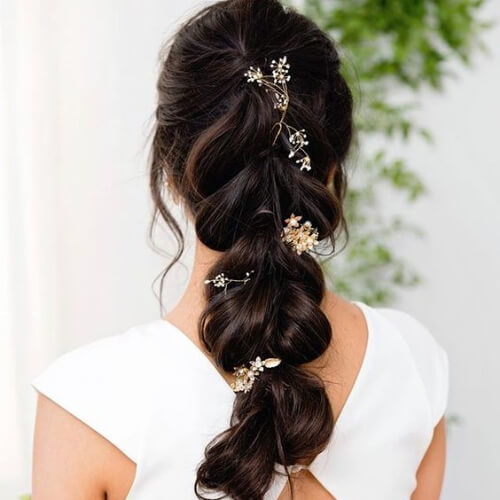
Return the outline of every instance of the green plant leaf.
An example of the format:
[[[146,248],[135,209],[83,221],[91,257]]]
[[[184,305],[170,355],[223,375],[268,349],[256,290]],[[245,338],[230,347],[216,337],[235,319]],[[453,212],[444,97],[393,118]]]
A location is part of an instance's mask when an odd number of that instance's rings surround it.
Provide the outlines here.
[[[397,251],[396,239],[422,236],[422,230],[396,214],[388,214],[382,200],[388,189],[410,202],[415,202],[428,191],[410,159],[402,157],[394,158],[387,152],[395,139],[405,142],[418,138],[431,146],[433,139],[431,131],[416,122],[413,113],[421,103],[422,89],[444,90],[447,79],[452,76],[449,68],[454,60],[469,65],[475,52],[486,50],[481,39],[482,33],[493,25],[490,21],[479,18],[483,0],[305,0],[293,4],[329,32],[337,43],[343,62],[341,70],[352,90],[355,101],[355,125],[357,132],[358,159],[356,182],[351,185],[346,196],[345,207],[350,236],[350,240],[343,253],[335,259],[324,264],[325,273],[332,287],[341,294],[373,304],[384,304],[394,299],[400,289],[415,286],[420,282],[419,274]],[[382,147],[374,154],[367,154],[364,147],[368,138],[375,138]]]

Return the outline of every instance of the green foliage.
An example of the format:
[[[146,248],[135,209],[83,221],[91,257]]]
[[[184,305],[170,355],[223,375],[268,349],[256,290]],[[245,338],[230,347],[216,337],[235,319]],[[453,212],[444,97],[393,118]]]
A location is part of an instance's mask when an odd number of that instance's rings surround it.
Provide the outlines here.
[[[354,94],[356,103],[355,122],[357,131],[358,153],[356,160],[357,175],[349,190],[346,202],[346,216],[351,238],[345,250],[330,264],[325,264],[325,269],[334,289],[344,295],[374,304],[383,304],[391,301],[400,287],[410,287],[419,283],[419,276],[409,263],[394,250],[395,240],[402,232],[420,236],[423,232],[398,216],[382,210],[379,202],[389,188],[392,198],[397,191],[408,203],[416,201],[427,191],[424,184],[407,158],[394,157],[388,152],[390,141],[398,140],[404,142],[419,138],[431,144],[432,136],[429,130],[418,125],[412,115],[420,102],[422,89],[442,90],[447,77],[451,75],[449,62],[456,60],[468,65],[475,50],[483,47],[479,37],[488,24],[477,19],[483,0],[304,0],[299,8],[335,38],[343,58],[343,72]],[[375,138],[379,148],[375,151],[369,151],[367,138]]]

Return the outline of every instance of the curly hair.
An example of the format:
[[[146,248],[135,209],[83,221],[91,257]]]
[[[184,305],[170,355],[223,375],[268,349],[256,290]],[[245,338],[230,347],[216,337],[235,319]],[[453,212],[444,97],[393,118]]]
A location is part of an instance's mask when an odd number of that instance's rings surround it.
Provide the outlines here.
[[[151,158],[150,185],[155,207],[154,222],[160,215],[172,230],[179,244],[177,255],[165,271],[162,279],[183,251],[183,233],[163,200],[166,180],[181,198],[195,221],[196,235],[203,244],[222,253],[206,277],[222,273],[239,277],[254,269],[250,282],[229,287],[224,294],[221,288],[207,287],[206,305],[198,326],[201,341],[219,367],[228,372],[258,356],[282,358],[280,366],[262,372],[251,391],[237,393],[229,428],[206,445],[204,459],[198,467],[194,489],[198,498],[211,491],[222,492],[236,500],[261,500],[272,482],[275,464],[289,465],[311,460],[328,445],[335,419],[322,380],[304,366],[324,354],[332,339],[331,325],[320,307],[325,291],[324,274],[313,254],[296,255],[280,238],[284,220],[293,212],[311,221],[319,233],[320,244],[333,250],[340,231],[344,228],[343,200],[346,187],[345,160],[352,138],[352,95],[340,71],[340,60],[332,40],[312,21],[275,0],[225,0],[205,8],[181,26],[169,47],[158,80],[158,101]],[[243,74],[251,65],[263,67],[285,55],[291,64],[290,101],[286,120],[294,127],[307,130],[312,170],[304,173],[288,155],[285,130],[273,147],[273,129],[280,115],[272,105],[271,96],[256,85],[248,84]]]

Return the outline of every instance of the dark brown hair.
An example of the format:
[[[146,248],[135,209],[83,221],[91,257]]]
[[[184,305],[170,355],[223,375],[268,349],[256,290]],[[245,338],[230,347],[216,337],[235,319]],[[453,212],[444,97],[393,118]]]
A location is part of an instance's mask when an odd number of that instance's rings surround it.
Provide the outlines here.
[[[168,223],[179,243],[178,259],[183,247],[183,234],[163,201],[165,180],[182,199],[194,218],[197,237],[208,247],[223,252],[207,276],[211,278],[221,272],[233,278],[243,277],[247,271],[254,270],[249,283],[222,288],[207,287],[207,303],[199,323],[199,336],[218,366],[227,372],[258,357],[277,357],[283,360],[278,367],[264,371],[249,392],[236,394],[230,427],[206,446],[205,459],[198,467],[195,491],[199,499],[208,491],[222,492],[236,500],[261,500],[271,484],[275,462],[286,465],[313,459],[328,444],[335,422],[322,380],[303,367],[323,354],[333,337],[329,322],[319,306],[325,293],[324,275],[316,259],[310,254],[298,255],[280,240],[284,221],[292,212],[301,215],[318,229],[323,248],[333,249],[339,231],[344,225],[342,203],[345,190],[344,162],[352,136],[352,96],[339,70],[339,57],[331,39],[309,19],[283,6],[276,0],[226,0],[209,6],[187,21],[174,37],[159,76],[150,183],[156,208],[153,223],[159,215]],[[267,69],[271,60],[286,56],[291,65],[290,100],[286,121],[295,128],[307,130],[312,171],[303,172],[289,156],[285,131],[273,147],[274,125],[281,117],[263,88],[247,83],[244,73],[252,65]]]

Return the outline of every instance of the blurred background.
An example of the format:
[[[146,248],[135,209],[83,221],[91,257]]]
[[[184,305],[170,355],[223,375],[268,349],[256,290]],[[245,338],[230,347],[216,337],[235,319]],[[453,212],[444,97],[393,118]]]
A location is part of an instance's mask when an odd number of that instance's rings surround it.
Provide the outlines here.
[[[181,21],[204,5],[198,1],[133,0],[0,0],[0,500],[14,499],[30,490],[31,446],[36,395],[29,382],[57,356],[73,348],[160,316],[154,282],[169,257],[155,252],[146,234],[151,213],[147,175],[147,146],[155,100],[155,85],[160,47]],[[426,324],[449,354],[451,371],[449,456],[443,495],[444,500],[497,500],[500,469],[500,362],[500,323],[498,315],[500,296],[500,156],[499,152],[500,76],[500,1],[458,0],[305,0],[296,6],[312,17],[339,42],[344,61],[344,71],[356,97],[357,142],[349,160],[351,187],[347,202],[351,239],[344,252],[324,266],[333,288],[349,297],[405,309]],[[174,304],[187,282],[192,254],[192,234],[182,263],[173,270],[165,285],[166,308]],[[168,233],[156,233],[156,244],[168,253],[172,248]]]

